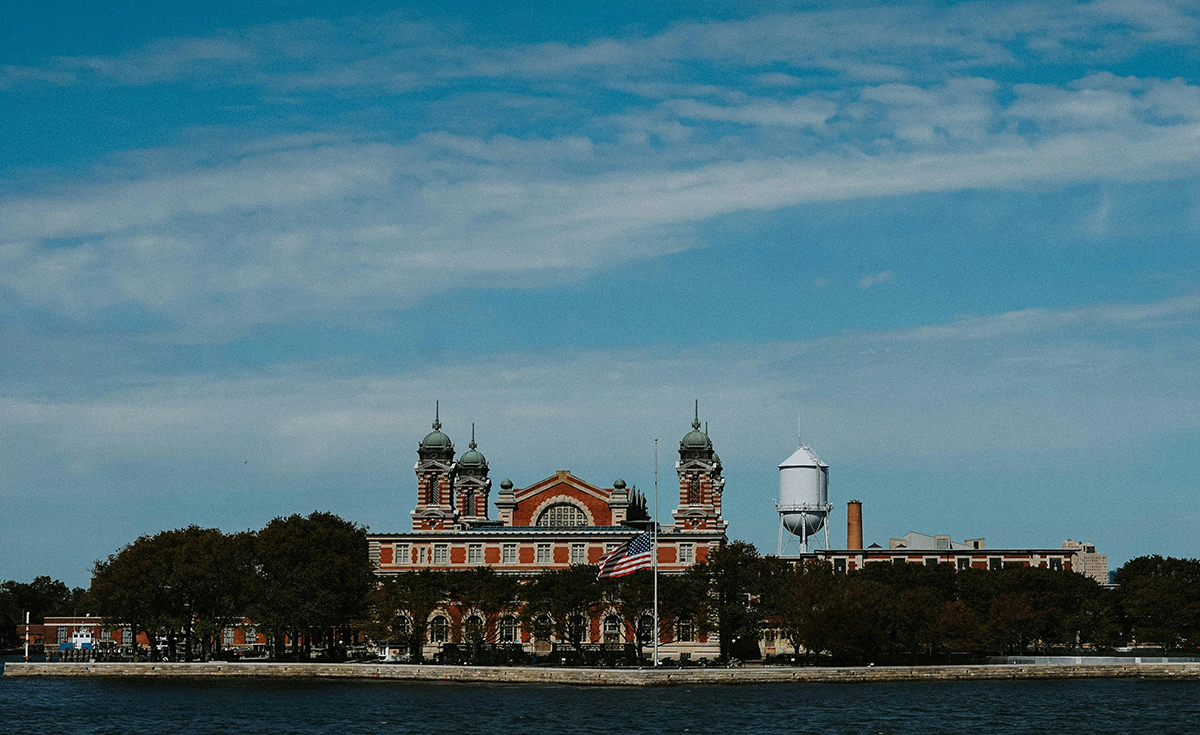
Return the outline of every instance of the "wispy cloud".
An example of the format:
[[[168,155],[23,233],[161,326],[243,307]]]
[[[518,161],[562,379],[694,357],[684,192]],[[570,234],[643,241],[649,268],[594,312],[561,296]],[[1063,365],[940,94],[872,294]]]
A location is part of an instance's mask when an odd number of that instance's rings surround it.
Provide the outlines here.
[[[868,275],[861,278],[858,283],[859,288],[865,290],[881,284],[891,282],[896,279],[893,272],[889,270],[872,275]]]

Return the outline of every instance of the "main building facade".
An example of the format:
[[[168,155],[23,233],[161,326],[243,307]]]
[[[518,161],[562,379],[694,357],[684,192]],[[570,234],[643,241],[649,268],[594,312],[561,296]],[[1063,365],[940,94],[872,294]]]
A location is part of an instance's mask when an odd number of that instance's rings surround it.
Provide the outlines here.
[[[520,489],[504,479],[493,499],[497,517],[491,517],[493,483],[489,464],[472,435],[468,450],[458,456],[436,413],[432,428],[417,447],[415,503],[409,514],[411,531],[368,535],[369,553],[380,577],[428,569],[448,571],[487,567],[526,579],[546,571],[597,563],[604,554],[652,526],[643,495],[618,478],[609,485],[595,484],[562,470]],[[678,497],[669,523],[659,523],[657,560],[660,574],[681,574],[726,542],[727,523],[722,516],[722,498],[725,486],[721,462],[699,420],[698,408],[690,431],[681,439],[676,467]],[[710,643],[705,634],[680,636],[666,629],[660,639],[670,653],[686,653],[693,656],[715,654],[715,641]],[[609,623],[603,616],[592,624],[592,642],[612,642],[612,637],[600,632]],[[455,623],[461,612],[449,607],[436,613]],[[520,642],[535,645],[525,631]]]

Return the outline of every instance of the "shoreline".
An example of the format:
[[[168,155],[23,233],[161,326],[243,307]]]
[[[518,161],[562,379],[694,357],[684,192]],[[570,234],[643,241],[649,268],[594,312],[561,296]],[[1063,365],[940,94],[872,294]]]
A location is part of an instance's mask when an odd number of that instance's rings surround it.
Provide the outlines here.
[[[1200,679],[1200,663],[1109,664],[1079,665],[1047,664],[1000,664],[925,666],[827,667],[708,669],[600,669],[533,667],[445,666],[414,664],[353,664],[241,663],[218,662],[200,663],[87,663],[7,662],[2,675],[17,678],[92,677],[245,678],[313,678],[480,683],[522,683],[585,686],[667,686],[713,684],[812,683],[1141,678],[1148,679]]]

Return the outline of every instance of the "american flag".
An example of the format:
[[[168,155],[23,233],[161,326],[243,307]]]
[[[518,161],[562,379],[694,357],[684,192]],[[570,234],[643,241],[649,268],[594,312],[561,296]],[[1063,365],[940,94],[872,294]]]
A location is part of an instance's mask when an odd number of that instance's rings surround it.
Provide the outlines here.
[[[651,532],[645,532],[622,544],[600,558],[598,579],[619,577],[631,574],[641,569],[647,569],[653,567],[652,556],[652,549],[653,541]]]

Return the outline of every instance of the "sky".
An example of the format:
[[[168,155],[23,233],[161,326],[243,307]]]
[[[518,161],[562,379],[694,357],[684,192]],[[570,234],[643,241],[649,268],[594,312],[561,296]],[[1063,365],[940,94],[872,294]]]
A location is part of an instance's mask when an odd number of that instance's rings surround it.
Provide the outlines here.
[[[695,399],[725,467],[729,535],[775,552],[777,468],[802,436],[831,466],[832,545],[845,545],[845,501],[862,500],[867,543],[914,531],[986,539],[990,547],[1055,547],[1068,538],[1096,543],[1114,567],[1144,553],[1194,557],[1200,508],[1200,4],[1165,0],[926,3],[853,2],[357,3],[257,0],[226,4],[9,0],[0,38],[0,579],[48,575],[86,586],[92,564],[140,535],[193,524],[243,531],[290,513],[330,510],[381,533],[408,529],[417,449],[439,399],[445,430],[463,451],[473,424],[493,477],[525,486],[564,468],[600,486],[620,477],[652,493],[657,437],[661,517],[670,514],[678,440],[688,431]]]

